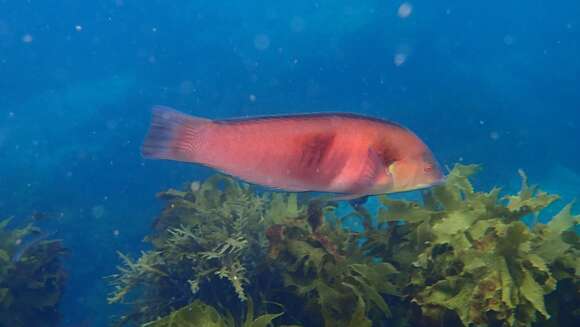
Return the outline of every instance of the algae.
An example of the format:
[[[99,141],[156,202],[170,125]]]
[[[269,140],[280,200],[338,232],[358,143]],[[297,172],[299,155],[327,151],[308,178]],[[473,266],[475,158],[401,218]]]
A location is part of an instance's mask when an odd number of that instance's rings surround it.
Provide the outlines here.
[[[252,299],[248,299],[248,306],[245,319],[241,322],[236,322],[231,315],[223,316],[214,308],[198,300],[180,309],[173,311],[167,316],[143,325],[145,327],[186,327],[193,326],[216,327],[267,327],[274,320],[284,313],[272,314],[265,314],[254,318],[253,305]]]
[[[248,285],[255,280],[264,266],[268,247],[266,227],[284,219],[286,215],[300,215],[305,209],[298,205],[296,195],[268,194],[257,194],[246,184],[239,183],[225,176],[215,176],[194,187],[188,186],[185,191],[170,190],[157,195],[168,203],[155,223],[155,233],[147,238],[153,249],[142,253],[136,261],[120,253],[124,265],[119,267],[119,273],[109,277],[115,288],[109,298],[109,303],[132,302],[130,292],[138,293],[134,312],[120,319],[121,323],[134,321],[144,323],[169,314],[173,309],[185,306],[199,298],[219,307],[229,307],[231,303],[236,304],[230,295],[234,294],[242,303],[249,299]]]
[[[391,221],[396,218],[406,222],[400,244],[395,245],[405,253],[412,253],[416,259],[398,259],[411,277],[409,284],[412,290],[409,295],[427,317],[435,321],[440,321],[448,311],[454,312],[465,326],[476,325],[530,326],[535,322],[545,321],[550,318],[545,302],[545,296],[555,290],[559,282],[569,279],[578,284],[578,236],[565,237],[579,221],[580,216],[572,216],[568,205],[546,225],[537,224],[531,228],[521,220],[528,215],[535,215],[557,200],[557,196],[548,194],[528,185],[526,175],[521,171],[522,187],[518,194],[500,198],[499,189],[495,188],[489,192],[475,192],[468,178],[478,170],[478,166],[464,166],[458,165],[450,174],[446,183],[433,189],[426,197],[424,205],[392,200],[385,197],[381,199],[386,208],[378,216],[379,221]],[[380,241],[371,239],[369,246]]]
[[[517,194],[503,196],[500,187],[484,192],[475,190],[469,179],[481,169],[475,165],[456,165],[443,184],[423,193],[423,201],[398,200],[388,196],[379,196],[380,206],[377,214],[360,205],[354,205],[346,212],[325,199],[293,194],[258,192],[248,185],[223,176],[215,176],[200,184],[196,182],[180,190],[171,190],[158,194],[168,204],[154,224],[154,232],[147,239],[153,248],[134,260],[120,253],[123,264],[111,279],[114,289],[109,302],[128,302],[132,308],[129,314],[119,320],[121,324],[138,323],[150,326],[170,326],[203,325],[199,319],[207,319],[207,326],[250,326],[255,321],[262,321],[261,325],[326,326],[572,326],[580,317],[578,308],[579,298],[580,241],[576,229],[580,217],[572,214],[572,204],[568,204],[546,224],[527,223],[559,198],[528,184],[526,175],[520,171],[522,186]],[[354,230],[349,224],[354,218],[365,228]]]
[[[62,258],[67,252],[60,240],[53,240],[45,238],[39,228],[31,224],[18,228],[9,228],[12,219],[0,220],[0,327],[57,326],[60,320],[58,305],[62,296],[66,275],[62,262]]]

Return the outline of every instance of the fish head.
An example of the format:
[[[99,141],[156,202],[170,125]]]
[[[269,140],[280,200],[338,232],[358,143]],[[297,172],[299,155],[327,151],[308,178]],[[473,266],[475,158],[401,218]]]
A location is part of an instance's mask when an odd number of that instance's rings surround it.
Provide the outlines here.
[[[421,189],[430,187],[442,183],[445,177],[437,161],[429,150],[426,148],[424,152],[395,161],[388,166],[387,169],[392,178],[391,192],[401,192]]]

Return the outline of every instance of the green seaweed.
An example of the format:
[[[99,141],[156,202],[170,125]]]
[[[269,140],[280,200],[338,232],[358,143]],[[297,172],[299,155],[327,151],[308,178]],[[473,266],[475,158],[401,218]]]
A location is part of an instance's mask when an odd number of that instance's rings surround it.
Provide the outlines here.
[[[18,228],[8,228],[11,219],[0,220],[0,327],[39,326],[55,326],[59,324],[60,316],[57,308],[63,292],[66,275],[62,263],[62,258],[67,251],[59,240],[40,239],[36,242],[27,244],[26,239],[37,236],[41,233],[40,229],[31,224]]]
[[[266,314],[256,317],[254,315],[252,299],[247,299],[248,307],[246,311],[246,316],[243,322],[236,322],[234,318],[230,315],[224,316],[220,314],[218,310],[198,300],[180,309],[173,311],[169,315],[143,325],[145,327],[187,327],[191,326],[208,327],[268,327],[273,321],[284,313],[272,314]]]
[[[456,165],[444,183],[424,193],[423,201],[398,200],[388,196],[379,196],[380,206],[376,217],[363,206],[353,206],[350,211],[338,210],[336,203],[284,193],[259,193],[247,185],[223,176],[215,176],[202,183],[189,184],[183,191],[171,190],[158,194],[167,204],[155,224],[155,232],[146,239],[153,247],[134,260],[120,253],[123,264],[111,279],[115,290],[108,299],[112,302],[130,302],[133,309],[120,323],[145,323],[149,326],[249,326],[259,320],[259,325],[348,326],[545,326],[562,325],[580,318],[580,312],[573,306],[578,303],[580,241],[576,229],[580,217],[572,215],[572,204],[568,204],[546,224],[526,223],[559,198],[528,184],[526,175],[520,171],[522,186],[518,194],[502,196],[499,187],[486,192],[476,191],[469,179],[481,169],[475,165]],[[279,303],[285,313],[271,314],[271,302]],[[349,226],[353,220],[361,223],[365,230],[356,233]],[[247,318],[254,315],[253,300],[259,299],[258,318]]]
[[[311,313],[320,315],[325,326],[370,326],[368,315],[371,311],[378,317],[391,317],[391,311],[383,296],[399,294],[396,282],[398,271],[389,262],[374,263],[371,257],[366,256],[355,243],[357,239],[347,230],[341,227],[341,221],[348,217],[344,216],[331,224],[324,225],[313,234],[304,224],[285,225],[284,236],[271,240],[270,259],[283,279],[285,287],[300,296]]]
[[[385,208],[379,215],[379,221],[389,222],[398,219],[406,222],[397,248],[415,255],[416,260],[397,260],[411,276],[410,283],[412,301],[421,307],[423,314],[436,321],[442,320],[448,310],[454,312],[466,326],[499,323],[509,326],[529,326],[536,322],[549,319],[550,315],[545,304],[545,296],[555,290],[561,280],[571,278],[577,282],[578,269],[578,239],[564,237],[578,222],[579,216],[572,217],[569,204],[546,225],[538,224],[530,228],[520,220],[529,214],[536,215],[558,198],[528,186],[526,177],[521,171],[522,187],[520,193],[499,199],[499,188],[488,192],[476,192],[467,178],[478,170],[477,166],[457,166],[450,174],[446,183],[433,189],[422,204],[381,198]],[[378,246],[381,242],[371,238],[368,247]],[[556,268],[567,272],[555,275]],[[561,267],[553,266],[556,261]]]
[[[282,220],[288,215],[298,215],[305,209],[298,206],[296,195],[266,194],[258,195],[246,184],[239,183],[228,177],[217,175],[200,184],[194,183],[185,191],[171,191],[159,193],[158,197],[167,201],[167,206],[155,223],[155,233],[146,239],[154,249],[142,253],[139,259],[133,260],[122,254],[123,265],[119,267],[119,273],[109,277],[115,288],[108,299],[110,303],[124,302],[132,291],[138,299],[133,313],[121,318],[121,322],[137,321],[142,323],[164,315],[201,297],[218,306],[227,307],[233,292],[242,303],[250,298],[247,288],[250,281],[255,279],[266,256],[267,247],[266,226]],[[220,286],[218,291],[215,287],[203,286],[225,280],[229,285]]]

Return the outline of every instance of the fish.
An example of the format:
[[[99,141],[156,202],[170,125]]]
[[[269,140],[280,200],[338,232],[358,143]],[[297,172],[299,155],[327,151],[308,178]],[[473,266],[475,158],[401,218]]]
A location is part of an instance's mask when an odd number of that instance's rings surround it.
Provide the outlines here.
[[[372,195],[395,193],[427,188],[442,182],[445,178],[438,162],[429,148],[416,134],[402,125],[386,120],[350,113],[321,113],[269,116],[216,120],[187,115],[169,107],[155,106],[152,110],[151,124],[141,147],[141,155],[147,159],[158,159],[200,164],[250,183],[288,192],[319,192],[337,194],[339,199],[354,199]]]

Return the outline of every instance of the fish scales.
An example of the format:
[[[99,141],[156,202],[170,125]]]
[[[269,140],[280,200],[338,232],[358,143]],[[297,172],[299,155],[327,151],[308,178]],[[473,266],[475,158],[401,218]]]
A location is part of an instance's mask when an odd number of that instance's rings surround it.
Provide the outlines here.
[[[142,151],[145,157],[183,161],[202,164],[253,183],[289,191],[318,191],[351,194],[355,196],[396,192],[430,185],[443,177],[429,149],[415,134],[400,125],[386,121],[350,114],[337,113],[265,117],[215,121],[192,117],[164,107],[154,108],[152,125],[144,143]]]

